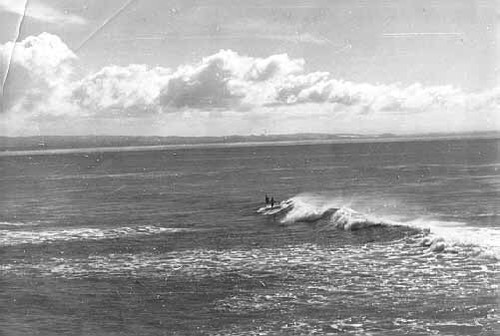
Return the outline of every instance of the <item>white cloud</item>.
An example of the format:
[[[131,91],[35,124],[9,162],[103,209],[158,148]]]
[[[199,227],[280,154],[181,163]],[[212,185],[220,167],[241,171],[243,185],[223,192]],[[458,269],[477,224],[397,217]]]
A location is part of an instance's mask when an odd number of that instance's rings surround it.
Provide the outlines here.
[[[287,104],[298,104],[310,102],[335,104],[350,107],[359,107],[366,111],[379,112],[387,111],[392,112],[415,112],[429,110],[456,108],[467,108],[466,103],[474,97],[450,86],[425,87],[420,84],[415,84],[405,87],[398,85],[375,85],[363,83],[356,83],[327,78],[309,83],[297,85],[296,78],[291,78],[285,86],[278,90],[278,101]],[[486,106],[489,102],[485,100]]]
[[[293,60],[284,54],[271,56],[267,58],[253,58],[239,55],[233,51],[222,50],[216,54],[205,58],[198,64],[179,67],[173,74],[166,85],[162,88],[159,102],[161,106],[177,108],[187,107],[192,108],[231,108],[238,109],[253,105],[260,100],[267,100],[267,89],[278,79],[302,71],[304,60]]]
[[[129,109],[134,108],[139,109],[154,106],[160,94],[161,88],[168,84],[172,72],[168,69],[160,67],[150,68],[144,65],[130,65],[126,67],[112,66],[108,66],[96,73],[87,76],[75,83],[74,89],[71,98],[81,106],[86,109],[96,111],[100,111],[108,109]]]
[[[276,81],[303,70],[304,60],[291,60],[286,54],[271,56],[267,58],[254,58],[241,56],[231,51],[224,50],[203,59],[197,64],[181,66],[173,70],[161,67],[150,68],[144,65],[130,65],[126,67],[110,66],[104,68],[98,72],[87,76],[75,83],[72,97],[81,106],[97,112],[109,109],[126,109],[129,114],[131,108],[137,108],[139,114],[142,109],[150,111],[175,111],[181,109],[232,109],[241,110],[253,106],[260,100],[262,104],[273,99],[266,96],[266,92]]]
[[[28,1],[28,5],[26,13],[24,13],[24,6],[25,1],[15,0],[0,0],[0,10],[2,10],[20,15],[25,15],[36,20],[57,24],[84,24],[87,22],[82,17],[75,15],[63,12],[42,3],[34,1]]]
[[[70,69],[67,64],[67,61],[76,59],[76,55],[69,48],[58,36],[46,33],[42,33],[37,36],[30,36],[20,42],[8,42],[4,45],[0,45],[0,52],[3,58],[9,58],[11,51],[12,55],[11,62],[19,65],[25,68],[37,76],[44,77],[54,77],[59,76],[63,73],[67,73]]]
[[[182,65],[174,69],[141,65],[118,66],[112,65],[77,79],[72,71],[76,56],[57,36],[45,33],[27,38],[16,46],[13,58],[14,69],[12,75],[9,109],[0,119],[5,126],[15,121],[18,129],[26,130],[18,124],[45,125],[48,133],[72,132],[66,125],[72,125],[80,134],[92,124],[95,132],[111,132],[115,134],[148,134],[209,135],[240,133],[327,132],[378,133],[384,132],[405,133],[437,131],[463,131],[499,129],[498,114],[500,107],[500,88],[477,93],[468,93],[451,86],[424,86],[420,84],[405,86],[398,84],[387,85],[349,82],[333,78],[328,72],[307,72],[303,59],[294,59],[285,54],[259,58],[240,55],[234,51],[222,50],[193,64]],[[8,43],[0,47],[3,54],[13,46]],[[134,132],[132,124],[138,126]]]
[[[64,113],[60,107],[67,104],[66,95],[70,89],[73,69],[72,62],[76,60],[76,56],[59,37],[45,32],[37,36],[31,36],[17,43],[9,42],[0,46],[0,56],[6,66],[1,70],[2,76],[6,80],[4,89],[3,106],[14,112],[26,114],[45,112],[44,107],[55,110],[59,114]]]

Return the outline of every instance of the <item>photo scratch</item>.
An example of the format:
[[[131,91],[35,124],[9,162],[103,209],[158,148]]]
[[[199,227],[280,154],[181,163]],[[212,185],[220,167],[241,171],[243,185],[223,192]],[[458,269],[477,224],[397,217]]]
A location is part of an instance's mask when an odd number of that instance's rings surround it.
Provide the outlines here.
[[[405,33],[386,33],[382,35],[385,37],[437,37],[462,37],[464,33],[443,32],[409,32]]]
[[[23,12],[21,16],[20,14],[16,27],[15,38],[12,42],[9,52],[5,71],[2,73],[3,77],[1,80],[1,112],[5,112],[5,86],[7,82],[10,73],[11,65],[16,46],[16,44],[19,40],[22,29],[23,24],[25,19],[29,4],[29,0],[24,0]]]
[[[81,49],[93,38],[100,32],[104,29],[104,27],[111,23],[114,20],[133,3],[137,1],[138,0],[129,0],[117,10],[104,20],[100,26],[99,26],[93,31],[75,48],[75,52],[77,52]]]

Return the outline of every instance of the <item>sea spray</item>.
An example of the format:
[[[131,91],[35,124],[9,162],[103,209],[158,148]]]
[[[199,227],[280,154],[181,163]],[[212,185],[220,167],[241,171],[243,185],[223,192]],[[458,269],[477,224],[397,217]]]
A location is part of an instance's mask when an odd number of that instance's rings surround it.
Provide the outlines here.
[[[405,227],[414,229],[421,233],[421,238],[416,244],[425,248],[435,253],[454,253],[465,252],[469,255],[487,257],[496,259],[500,258],[500,231],[493,228],[480,227],[473,227],[461,222],[451,221],[445,221],[428,218],[396,221],[370,214],[359,212],[345,205],[338,198],[326,198],[320,194],[302,194],[283,201],[275,207],[263,207],[257,210],[261,215],[278,217],[281,224],[289,224],[300,222],[315,224],[318,230],[340,229],[347,231],[353,231],[375,227]]]

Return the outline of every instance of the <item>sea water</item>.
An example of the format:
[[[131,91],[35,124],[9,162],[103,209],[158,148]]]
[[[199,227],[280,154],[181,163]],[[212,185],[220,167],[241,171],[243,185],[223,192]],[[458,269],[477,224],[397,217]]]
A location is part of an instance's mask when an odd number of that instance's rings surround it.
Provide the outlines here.
[[[4,155],[0,157],[0,335],[313,335],[317,334],[400,335],[499,335],[500,233],[500,161],[498,140],[444,140],[361,144],[299,144],[212,148],[175,148],[159,150],[89,152]],[[265,194],[277,200],[273,211],[263,205]]]

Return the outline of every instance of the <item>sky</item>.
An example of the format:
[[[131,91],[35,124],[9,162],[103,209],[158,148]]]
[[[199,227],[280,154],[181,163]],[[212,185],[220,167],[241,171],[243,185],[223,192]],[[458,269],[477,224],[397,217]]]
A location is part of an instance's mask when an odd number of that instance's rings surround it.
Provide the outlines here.
[[[2,85],[0,119],[0,133],[11,136],[46,135],[119,135],[206,136],[280,134],[298,133],[369,134],[393,133],[400,134],[446,133],[500,130],[500,0],[398,0],[274,0],[106,0],[0,0],[0,79]]]

